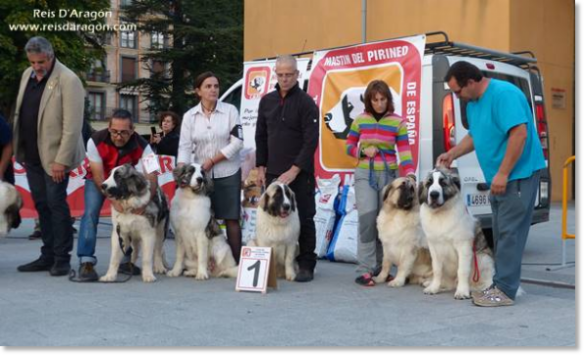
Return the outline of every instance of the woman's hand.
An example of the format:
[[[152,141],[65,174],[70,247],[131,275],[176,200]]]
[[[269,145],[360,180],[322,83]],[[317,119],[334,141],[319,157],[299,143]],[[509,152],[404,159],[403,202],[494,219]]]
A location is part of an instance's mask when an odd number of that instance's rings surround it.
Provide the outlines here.
[[[202,166],[202,169],[207,172],[211,170],[215,164],[212,158],[209,159],[205,160]]]
[[[370,147],[365,148],[362,150],[365,155],[370,158],[372,158],[376,156],[376,155],[379,151],[377,147],[373,146],[368,146]]]
[[[151,135],[150,144],[159,144],[161,140],[161,135],[159,134],[153,134],[155,135]]]

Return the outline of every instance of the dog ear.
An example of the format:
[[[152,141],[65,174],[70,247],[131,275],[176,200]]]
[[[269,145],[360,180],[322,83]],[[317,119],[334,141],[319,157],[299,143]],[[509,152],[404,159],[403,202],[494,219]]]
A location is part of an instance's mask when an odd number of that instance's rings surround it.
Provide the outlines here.
[[[460,176],[454,173],[451,173],[450,176],[450,178],[456,187],[457,187],[458,191],[461,191],[461,182],[459,177]]]
[[[426,202],[427,198],[427,189],[425,186],[424,182],[423,181],[419,183],[418,187],[418,191],[419,203],[422,204]]]
[[[144,190],[146,189],[147,185],[146,180],[142,177],[140,173],[136,172],[135,171],[126,181],[129,193],[140,193]]]
[[[287,185],[286,188],[291,201],[291,208],[294,213],[296,209],[296,199],[294,191]]]
[[[182,165],[184,166],[174,168],[172,174],[173,172],[173,177],[175,182],[178,183],[181,179],[181,177],[185,171],[186,165]]]
[[[13,204],[6,209],[6,215],[9,229],[15,229],[19,227],[21,223],[21,217],[19,212],[19,208],[17,204]]]
[[[392,183],[391,183],[384,187],[383,192],[383,203],[386,202],[388,195],[389,195],[392,188]]]

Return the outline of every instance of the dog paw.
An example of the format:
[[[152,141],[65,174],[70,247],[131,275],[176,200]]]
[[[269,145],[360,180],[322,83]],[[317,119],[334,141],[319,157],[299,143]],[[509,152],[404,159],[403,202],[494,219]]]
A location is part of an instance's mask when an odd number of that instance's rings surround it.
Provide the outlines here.
[[[170,271],[168,271],[166,275],[169,277],[179,277],[181,274],[181,270],[178,270],[174,269]]]
[[[469,290],[468,292],[455,291],[457,292],[454,294],[454,298],[459,300],[470,299],[471,297]]]
[[[195,275],[195,279],[198,280],[208,280],[209,278],[209,274],[206,272],[202,273],[198,273]]]
[[[195,277],[197,274],[197,270],[193,269],[189,269],[191,270],[188,270],[184,272],[184,276],[191,277]]]
[[[100,277],[99,281],[102,282],[111,282],[116,281],[117,275],[115,274],[107,274],[101,277]]]
[[[438,293],[440,289],[437,287],[429,286],[423,290],[424,294],[433,295]]]
[[[143,282],[148,283],[156,281],[156,277],[152,274],[143,274],[142,277]]]
[[[373,281],[376,283],[384,283],[386,281],[386,277],[381,277],[383,276],[379,275],[375,277],[374,276]]]
[[[294,281],[296,277],[296,274],[294,273],[288,273],[290,274],[286,274],[286,280],[290,281]]]
[[[163,266],[158,266],[160,267],[155,266],[154,271],[155,274],[165,274],[167,273],[167,269]]]
[[[395,277],[395,279],[391,281],[387,284],[389,287],[396,288],[401,287],[405,285],[405,281],[404,280],[396,279]]]

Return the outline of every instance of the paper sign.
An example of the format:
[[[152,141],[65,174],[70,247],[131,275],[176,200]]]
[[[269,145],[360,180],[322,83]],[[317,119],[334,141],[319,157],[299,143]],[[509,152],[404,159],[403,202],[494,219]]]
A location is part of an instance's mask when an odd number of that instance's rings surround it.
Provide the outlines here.
[[[151,173],[160,171],[161,168],[159,162],[158,157],[154,154],[149,154],[142,158],[143,163],[146,173],[151,174]]]
[[[269,247],[242,247],[239,267],[236,285],[236,291],[256,291],[265,294],[267,290],[267,286],[277,288],[276,279],[276,269],[274,261],[272,258],[272,249]]]

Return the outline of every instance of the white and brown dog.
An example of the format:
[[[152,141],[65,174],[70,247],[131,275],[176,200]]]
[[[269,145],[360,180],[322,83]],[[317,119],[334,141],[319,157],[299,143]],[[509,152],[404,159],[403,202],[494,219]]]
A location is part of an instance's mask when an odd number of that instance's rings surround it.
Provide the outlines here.
[[[271,247],[275,254],[275,258],[277,265],[277,277],[284,277],[291,282],[295,279],[297,267],[295,259],[298,253],[298,245],[300,230],[300,221],[294,193],[289,186],[280,182],[276,181],[271,183],[261,197],[257,211],[256,232],[255,238],[248,242],[248,246]]]
[[[138,172],[133,166],[127,164],[113,169],[108,179],[103,182],[102,189],[108,197],[119,202],[123,208],[121,213],[112,208],[112,218],[113,230],[111,238],[111,258],[107,273],[99,279],[103,282],[111,282],[116,280],[119,267],[123,254],[118,238],[122,238],[122,245],[126,250],[131,244],[133,251],[131,260],[134,264],[138,258],[139,247],[142,252],[142,278],[144,282],[152,282],[156,280],[153,273],[164,274],[167,270],[164,257],[163,245],[166,229],[168,225],[169,211],[166,198],[161,188],[157,186],[157,192],[151,201],[150,183],[143,174]],[[140,215],[133,213],[133,210],[146,206],[146,211]]]
[[[432,259],[433,277],[431,284],[424,289],[425,294],[435,294],[443,290],[451,290],[456,288],[454,298],[459,299],[466,299],[471,297],[471,290],[476,291],[486,289],[491,285],[494,272],[494,262],[491,251],[488,247],[478,221],[470,215],[460,193],[461,187],[459,177],[444,168],[436,168],[430,172],[420,185],[419,190],[421,223],[428,243]],[[474,263],[476,254],[477,265]],[[479,274],[478,280],[474,277]]]
[[[171,277],[176,277],[182,275],[185,266],[187,269],[183,275],[193,276],[198,280],[204,280],[210,277],[237,277],[237,265],[225,236],[215,220],[211,207],[211,200],[209,195],[212,189],[212,182],[207,176],[200,165],[195,163],[177,168],[173,171],[174,178],[178,188],[172,201],[171,208],[171,223],[175,233],[176,253],[176,261],[172,270],[166,274]]]
[[[416,182],[408,178],[397,178],[383,189],[383,205],[377,219],[377,227],[383,250],[383,258],[382,269],[379,275],[373,279],[378,283],[385,282],[393,264],[397,266],[397,273],[394,279],[387,284],[392,287],[402,287],[408,279],[411,284],[427,285],[431,280],[432,272],[430,255],[424,237],[420,222],[420,211],[419,199],[416,192]]]
[[[20,210],[24,204],[20,194],[14,186],[6,182],[0,181],[0,238],[6,236],[10,230],[18,228],[21,222]]]

